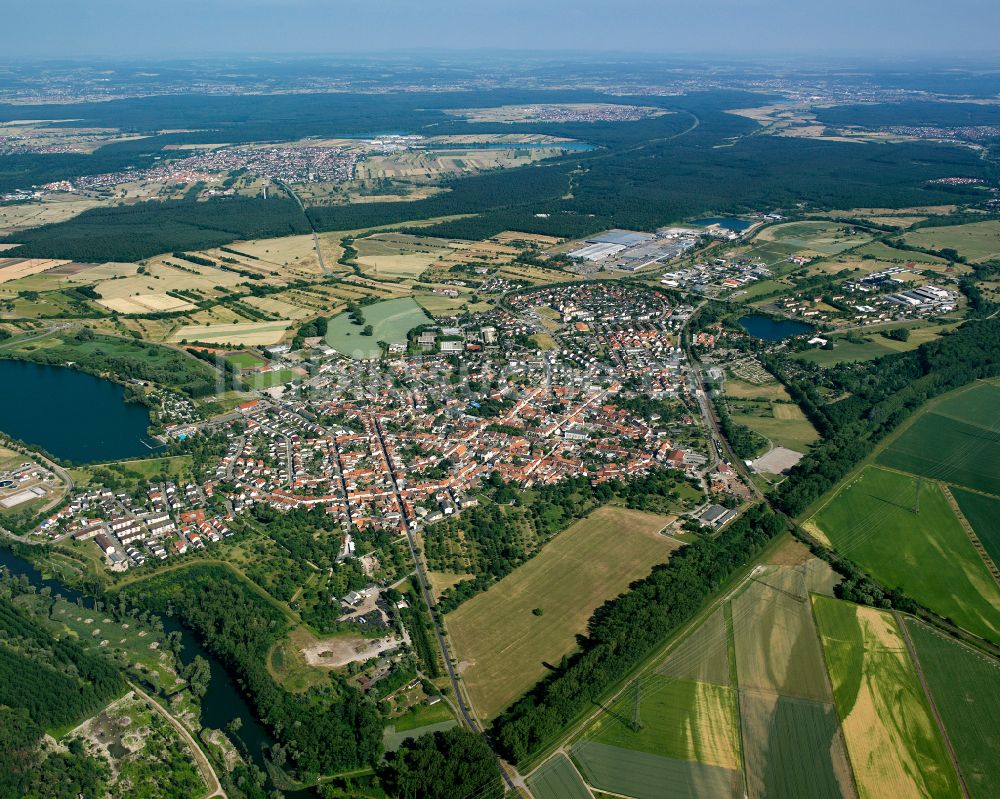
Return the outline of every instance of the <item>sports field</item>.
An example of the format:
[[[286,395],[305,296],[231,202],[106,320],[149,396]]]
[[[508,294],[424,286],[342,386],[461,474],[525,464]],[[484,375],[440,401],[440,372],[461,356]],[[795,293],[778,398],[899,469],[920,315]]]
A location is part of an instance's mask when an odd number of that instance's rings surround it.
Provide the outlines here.
[[[343,313],[330,320],[325,340],[332,347],[344,354],[356,359],[369,359],[378,357],[381,351],[378,342],[383,341],[389,344],[405,342],[407,334],[413,327],[432,321],[410,296],[377,303],[363,307],[361,311],[366,323],[373,327],[372,336],[362,336],[362,326],[354,325],[347,313]]]
[[[994,494],[1000,495],[1000,416],[996,413],[1000,405],[1000,388],[990,383],[978,383],[968,390],[952,395],[923,414],[878,456],[877,462],[898,469]]]
[[[947,637],[914,619],[907,619],[906,624],[926,680],[957,756],[960,769],[973,799],[992,799],[1000,795],[1000,736],[996,722],[1000,715],[1000,662]]]
[[[536,799],[590,799],[591,795],[576,769],[565,755],[557,754],[537,769],[526,781]]]
[[[913,598],[972,632],[1000,641],[1000,591],[936,483],[876,467],[867,467],[836,493],[806,524],[817,528],[837,550],[852,559],[884,584],[900,587]]]
[[[265,365],[266,361],[250,352],[234,352],[225,356],[225,360],[237,369],[251,369]]]
[[[654,564],[665,562],[679,543],[658,534],[666,522],[666,517],[614,507],[603,507],[568,528],[543,547],[540,553],[482,594],[475,596],[445,617],[466,689],[479,716],[491,719],[548,673],[545,663],[558,664],[563,656],[576,650],[576,635],[585,633],[588,619],[600,604],[624,591],[631,581],[647,576]],[[543,615],[535,615],[532,610],[539,609]]]
[[[833,688],[836,709],[841,720],[847,747],[861,799],[920,797],[939,799],[961,796],[958,781],[933,718],[901,634],[892,616],[888,613],[821,596],[814,596],[812,601]]]

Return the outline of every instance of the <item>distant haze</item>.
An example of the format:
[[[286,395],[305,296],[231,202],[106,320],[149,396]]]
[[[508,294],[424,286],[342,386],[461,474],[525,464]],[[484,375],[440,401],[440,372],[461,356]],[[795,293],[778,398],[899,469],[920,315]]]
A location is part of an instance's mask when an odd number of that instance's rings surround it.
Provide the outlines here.
[[[674,54],[757,55],[791,53],[887,55],[926,58],[951,54],[1000,55],[1000,0],[677,0],[320,0],[14,0],[4,3],[2,59],[13,57],[144,57],[255,53],[267,54],[385,52],[403,49],[467,50],[602,51]]]

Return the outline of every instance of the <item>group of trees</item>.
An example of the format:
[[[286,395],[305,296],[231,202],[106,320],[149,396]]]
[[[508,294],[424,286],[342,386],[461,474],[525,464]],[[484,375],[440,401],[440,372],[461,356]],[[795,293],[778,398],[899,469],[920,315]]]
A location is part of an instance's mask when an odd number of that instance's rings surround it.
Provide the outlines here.
[[[455,727],[443,732],[438,732],[405,741],[397,751],[389,755],[379,774],[387,794],[397,799],[454,799],[458,797],[474,797],[478,799],[502,799],[504,792],[499,766],[495,757],[482,737],[461,727]]]

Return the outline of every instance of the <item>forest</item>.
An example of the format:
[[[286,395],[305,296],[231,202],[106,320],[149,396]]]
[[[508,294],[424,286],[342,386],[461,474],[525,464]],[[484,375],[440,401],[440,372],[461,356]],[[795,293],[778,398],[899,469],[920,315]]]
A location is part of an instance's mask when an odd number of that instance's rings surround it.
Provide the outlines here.
[[[147,201],[134,204],[90,209],[67,221],[21,231],[1,241],[21,245],[6,252],[7,257],[59,257],[83,262],[138,261],[165,252],[202,249],[227,244],[239,239],[268,238],[309,232],[309,225],[295,202],[289,199],[275,198],[269,199],[225,197],[200,202],[189,199],[169,201]]]
[[[20,611],[10,600],[0,597],[0,706],[25,709],[36,724],[50,729],[81,721],[97,712],[125,690],[125,681],[113,664],[100,657],[89,654],[71,638],[57,639]]]
[[[598,701],[604,692],[619,681],[671,633],[687,622],[726,581],[753,559],[769,541],[785,529],[784,520],[764,505],[757,505],[722,531],[717,538],[701,538],[677,551],[667,563],[654,568],[650,576],[633,584],[629,592],[609,601],[596,610],[589,623],[588,635],[582,642],[581,651],[496,720],[491,733],[505,756],[518,763],[551,741],[578,715]]]

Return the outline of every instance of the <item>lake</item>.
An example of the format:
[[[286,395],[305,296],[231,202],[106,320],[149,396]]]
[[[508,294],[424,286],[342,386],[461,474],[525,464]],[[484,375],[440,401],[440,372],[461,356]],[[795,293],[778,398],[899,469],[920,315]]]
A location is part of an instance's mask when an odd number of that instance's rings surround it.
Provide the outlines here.
[[[748,229],[754,223],[749,221],[743,220],[733,217],[709,217],[693,221],[691,224],[698,226],[705,227],[713,225],[719,225],[720,227],[728,229],[738,233]]]
[[[131,458],[149,455],[150,449],[160,446],[146,437],[151,418],[145,406],[125,402],[124,386],[67,367],[43,365],[24,361],[0,360],[0,430],[14,438],[42,448],[59,458],[77,463]]]
[[[795,336],[813,332],[815,328],[808,324],[793,320],[777,319],[761,314],[751,314],[740,318],[738,322],[751,336],[765,341],[776,342]]]

